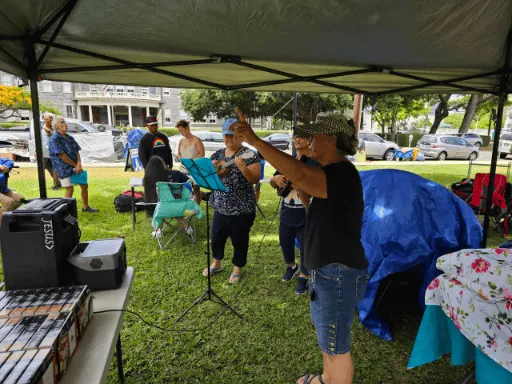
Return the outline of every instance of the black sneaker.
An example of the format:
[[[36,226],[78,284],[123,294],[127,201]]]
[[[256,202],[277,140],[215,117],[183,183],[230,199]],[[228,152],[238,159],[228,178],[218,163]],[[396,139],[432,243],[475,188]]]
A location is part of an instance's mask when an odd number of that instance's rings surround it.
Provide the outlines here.
[[[290,266],[287,267],[285,272],[283,276],[282,275],[282,280],[286,282],[291,280],[299,271],[297,264],[292,267]]]
[[[99,212],[99,210],[91,207],[91,206],[86,207],[88,208],[82,208],[82,212],[94,213]]]
[[[306,293],[308,291],[309,279],[299,276],[297,280],[297,284],[295,292],[296,295],[302,295]]]
[[[59,190],[62,188],[58,186],[53,186],[52,190]]]

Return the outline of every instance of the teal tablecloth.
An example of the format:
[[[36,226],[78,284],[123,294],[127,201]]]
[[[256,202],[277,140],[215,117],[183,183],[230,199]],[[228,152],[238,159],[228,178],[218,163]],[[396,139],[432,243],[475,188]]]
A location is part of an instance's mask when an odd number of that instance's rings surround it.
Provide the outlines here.
[[[432,305],[427,305],[415,342],[407,368],[412,368],[435,361],[445,354],[451,353],[451,363],[454,365],[463,365],[476,360],[476,370],[475,377],[478,384],[512,384],[512,374],[483,353],[470,342],[456,327],[453,322],[443,311],[441,307]]]

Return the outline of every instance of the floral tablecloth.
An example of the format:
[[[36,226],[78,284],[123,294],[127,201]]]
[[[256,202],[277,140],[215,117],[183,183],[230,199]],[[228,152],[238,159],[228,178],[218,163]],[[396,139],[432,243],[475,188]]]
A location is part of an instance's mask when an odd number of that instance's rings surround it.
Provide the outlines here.
[[[443,256],[437,260],[437,268],[445,272],[432,281],[426,292],[426,304],[440,306],[445,314],[451,319],[458,330],[482,352],[508,371],[512,373],[512,249],[491,249],[463,250]]]

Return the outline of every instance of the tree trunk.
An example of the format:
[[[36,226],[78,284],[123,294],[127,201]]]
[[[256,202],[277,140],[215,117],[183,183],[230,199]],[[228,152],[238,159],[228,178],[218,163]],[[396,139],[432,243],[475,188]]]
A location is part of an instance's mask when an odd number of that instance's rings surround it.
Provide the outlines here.
[[[430,129],[429,134],[434,134],[436,133],[439,126],[443,119],[447,117],[449,115],[448,106],[448,101],[451,96],[451,94],[444,96],[443,95],[439,95],[440,102],[437,107],[435,111],[435,118],[433,123]]]
[[[477,108],[483,98],[483,94],[472,94],[468,103],[464,117],[461,125],[459,129],[459,133],[462,134],[468,132],[469,129]]]

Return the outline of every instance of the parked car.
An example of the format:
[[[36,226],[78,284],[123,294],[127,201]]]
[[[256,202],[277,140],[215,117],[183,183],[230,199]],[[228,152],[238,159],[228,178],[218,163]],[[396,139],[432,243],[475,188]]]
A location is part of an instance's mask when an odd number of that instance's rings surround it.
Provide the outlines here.
[[[107,135],[105,131],[101,132],[96,129],[88,123],[82,121],[77,119],[65,118],[68,128],[67,133],[73,136],[76,135]],[[112,132],[112,139],[114,146],[114,150],[118,158],[118,159],[122,159],[124,151],[124,144],[120,136],[115,135]],[[33,126],[33,121],[32,119],[30,129],[30,136],[31,140],[29,142],[30,159],[34,162],[36,157],[34,156],[35,150],[34,135]],[[41,121],[41,127],[45,126],[44,125],[44,121]]]
[[[269,143],[275,147],[282,150],[286,150],[290,149],[290,144],[291,138],[289,134],[285,133],[275,133],[264,137],[261,139]]]
[[[501,133],[499,144],[499,150],[500,158],[504,159],[508,156],[506,155],[512,154],[512,132],[506,132],[502,134]]]
[[[124,132],[120,129],[114,127],[107,124],[99,124],[95,123],[89,125],[94,128],[97,132],[102,132],[111,131],[113,136],[122,136]]]
[[[426,158],[439,159],[437,160],[456,159],[465,159],[474,160],[478,158],[479,152],[479,147],[477,147],[462,138],[451,135],[424,135],[420,140],[417,145]]]
[[[479,148],[482,146],[483,142],[483,141],[482,137],[477,134],[473,133],[466,133],[461,136],[461,137],[470,143]]]
[[[192,131],[192,134],[200,138],[205,148],[205,151],[216,151],[225,147],[222,135],[220,132],[200,131]],[[177,162],[178,146],[179,142],[184,137],[180,134],[169,136],[169,141],[171,149],[173,153],[174,161]]]
[[[5,128],[0,128],[0,134],[8,134],[14,136],[15,136],[19,139],[27,141],[27,143],[30,138],[30,126],[15,126],[17,127]]]
[[[369,132],[359,131],[359,140],[362,140],[364,142],[364,146],[367,158],[376,158],[383,159],[391,162],[394,158],[394,153],[395,149],[399,149],[399,147],[396,143],[389,141],[383,139],[377,135]]]
[[[206,151],[213,152],[225,148],[225,146],[223,138],[222,133],[218,132],[204,131],[192,131],[192,134],[200,138],[202,141]],[[169,142],[173,155],[173,159],[175,163],[180,162],[177,158],[178,150],[178,145],[180,141],[183,137],[180,133],[169,137]],[[255,148],[245,143],[242,144],[256,152],[258,151]]]
[[[24,150],[28,150],[28,141],[26,140],[21,139],[17,136],[13,134],[0,131],[0,147],[3,148],[9,147],[15,149]]]

